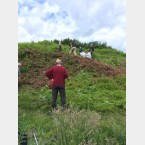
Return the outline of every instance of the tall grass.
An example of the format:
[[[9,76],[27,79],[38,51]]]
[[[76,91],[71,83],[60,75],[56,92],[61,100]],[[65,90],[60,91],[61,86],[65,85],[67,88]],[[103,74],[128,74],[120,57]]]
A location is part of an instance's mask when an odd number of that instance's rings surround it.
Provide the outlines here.
[[[39,113],[32,115],[29,119],[30,123],[27,128],[28,140],[30,145],[34,144],[34,138],[32,133],[35,132],[37,136],[38,143],[42,145],[89,145],[87,144],[94,145],[116,145],[117,143],[120,145],[125,145],[125,126],[124,121],[125,117],[120,119],[120,116],[116,114],[114,116],[113,114],[107,115],[101,119],[101,115],[94,111],[84,110],[80,110],[72,108],[62,111],[60,107],[58,107],[58,109],[49,114],[49,117],[45,114],[43,115]],[[121,127],[123,126],[124,128]]]

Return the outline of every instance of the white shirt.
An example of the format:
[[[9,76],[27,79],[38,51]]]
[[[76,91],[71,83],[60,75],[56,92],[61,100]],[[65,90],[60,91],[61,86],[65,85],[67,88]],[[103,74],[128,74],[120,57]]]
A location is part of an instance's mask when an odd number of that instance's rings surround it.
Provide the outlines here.
[[[84,52],[80,52],[80,54],[82,57],[86,57],[86,53]]]
[[[87,52],[89,53],[86,53],[86,57],[89,58],[91,58],[91,52]]]

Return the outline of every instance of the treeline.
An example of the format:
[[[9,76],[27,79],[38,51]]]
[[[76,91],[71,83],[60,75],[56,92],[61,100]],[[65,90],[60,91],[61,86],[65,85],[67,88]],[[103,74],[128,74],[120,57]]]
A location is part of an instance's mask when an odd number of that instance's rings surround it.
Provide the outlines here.
[[[106,48],[110,49],[114,49],[110,46],[109,45],[108,47],[106,42],[94,41],[87,43],[83,43],[75,39],[66,38],[66,39],[61,40],[62,45],[70,45],[70,43],[74,45],[74,46],[78,48],[78,47],[89,48],[91,43],[92,45],[93,43],[93,47],[96,49],[101,49],[105,48],[106,50]],[[55,44],[56,44],[56,46],[58,45],[59,41],[60,40],[55,39],[53,40],[47,40],[35,42],[31,41],[33,42],[18,43],[18,47],[21,47],[22,46],[26,48],[33,47],[38,47],[39,45],[44,46]]]
[[[104,42],[95,41],[87,43],[83,43],[75,39],[65,38],[67,39],[63,39],[62,42],[63,45],[69,45],[71,42],[74,46],[79,47],[81,47],[79,46],[86,48],[90,47],[90,44],[94,44],[92,45],[96,48],[102,49],[103,48],[108,48],[112,49],[112,47],[111,46],[107,46],[107,44],[108,43]],[[55,38],[54,43],[58,43],[60,41],[56,39]]]

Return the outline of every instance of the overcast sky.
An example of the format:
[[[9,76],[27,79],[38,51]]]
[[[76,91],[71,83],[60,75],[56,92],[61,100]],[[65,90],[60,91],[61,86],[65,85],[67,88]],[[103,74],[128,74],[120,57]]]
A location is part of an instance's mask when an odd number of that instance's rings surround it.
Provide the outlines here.
[[[125,52],[126,50],[126,0],[18,0],[18,42],[28,42],[35,41],[52,40],[57,39],[59,40],[67,38],[76,39],[82,42],[89,42],[94,41],[107,42],[107,45],[111,46],[114,48],[121,50]]]

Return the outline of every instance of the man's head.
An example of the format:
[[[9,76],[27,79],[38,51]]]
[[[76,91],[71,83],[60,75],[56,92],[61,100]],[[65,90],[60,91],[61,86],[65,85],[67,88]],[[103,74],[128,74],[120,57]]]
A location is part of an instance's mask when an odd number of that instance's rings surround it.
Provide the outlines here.
[[[56,59],[56,64],[61,64],[61,60],[60,59]]]

